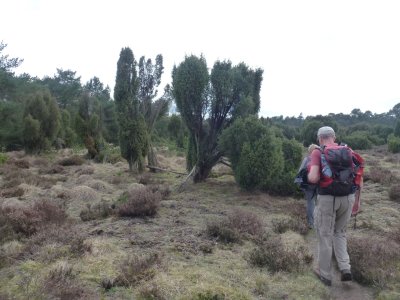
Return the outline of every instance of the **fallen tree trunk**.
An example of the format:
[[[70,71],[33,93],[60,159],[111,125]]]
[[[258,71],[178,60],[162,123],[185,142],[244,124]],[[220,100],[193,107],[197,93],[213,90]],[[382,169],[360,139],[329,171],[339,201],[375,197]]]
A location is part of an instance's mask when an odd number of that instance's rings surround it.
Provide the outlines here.
[[[168,172],[180,175],[188,175],[187,173],[183,173],[171,170],[160,168],[155,166],[147,165],[145,166],[150,169],[152,171],[157,171]]]

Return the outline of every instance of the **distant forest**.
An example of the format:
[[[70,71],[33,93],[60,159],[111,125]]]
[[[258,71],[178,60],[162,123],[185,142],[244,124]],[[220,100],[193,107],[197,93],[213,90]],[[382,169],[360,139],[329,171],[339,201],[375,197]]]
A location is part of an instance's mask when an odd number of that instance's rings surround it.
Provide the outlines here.
[[[4,54],[7,44],[0,42],[0,151],[24,150],[28,153],[36,154],[55,148],[85,146],[88,151],[88,158],[102,161],[110,156],[110,145],[119,146],[121,154],[128,162],[131,169],[143,170],[145,156],[151,164],[157,164],[153,151],[159,146],[164,145],[186,154],[189,171],[196,166],[195,181],[205,180],[213,166],[228,156],[239,182],[242,175],[237,174],[244,164],[239,158],[247,152],[254,154],[257,147],[262,147],[261,138],[271,133],[272,138],[265,140],[264,146],[280,139],[284,162],[290,158],[290,153],[285,154],[286,144],[292,141],[304,146],[315,143],[316,131],[320,126],[329,125],[336,130],[339,141],[347,144],[354,149],[368,149],[374,146],[387,145],[391,152],[400,152],[400,102],[386,113],[379,114],[354,108],[350,114],[334,114],[303,117],[299,111],[299,117],[257,117],[260,106],[260,91],[263,71],[259,69],[253,70],[243,63],[233,67],[229,61],[216,62],[210,73],[203,57],[188,57],[172,71],[172,83],[160,88],[161,78],[164,70],[162,54],[158,55],[154,60],[142,57],[137,61],[129,48],[122,49],[117,65],[116,83],[113,97],[109,87],[104,85],[97,76],[83,84],[76,71],[57,69],[54,75],[41,78],[33,77],[26,73],[18,75],[14,72],[24,60]],[[228,143],[244,132],[248,132],[234,146]],[[174,103],[179,113],[169,114],[169,107]],[[235,127],[240,134],[234,133]],[[259,126],[264,127],[258,131]]]

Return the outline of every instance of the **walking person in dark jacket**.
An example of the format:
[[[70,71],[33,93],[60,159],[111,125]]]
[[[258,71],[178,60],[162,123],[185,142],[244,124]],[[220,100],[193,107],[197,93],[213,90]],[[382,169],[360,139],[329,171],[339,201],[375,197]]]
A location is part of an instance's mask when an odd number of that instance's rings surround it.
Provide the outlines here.
[[[300,185],[305,195],[306,201],[307,222],[310,229],[314,228],[314,212],[315,204],[317,193],[317,186],[318,185],[309,183],[305,184],[304,183]],[[308,149],[308,154],[303,160],[299,169],[299,173],[303,170],[309,170],[309,163],[311,159],[311,157],[310,156],[314,149],[318,148],[318,146],[314,144],[311,144]]]

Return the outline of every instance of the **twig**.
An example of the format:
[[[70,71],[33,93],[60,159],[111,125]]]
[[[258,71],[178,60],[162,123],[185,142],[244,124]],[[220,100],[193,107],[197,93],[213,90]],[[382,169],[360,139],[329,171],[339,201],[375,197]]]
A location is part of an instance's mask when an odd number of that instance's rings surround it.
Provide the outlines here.
[[[196,168],[196,166],[194,166],[190,173],[188,175],[184,180],[179,186],[177,189],[178,192],[182,192],[189,178],[192,177],[193,174]]]

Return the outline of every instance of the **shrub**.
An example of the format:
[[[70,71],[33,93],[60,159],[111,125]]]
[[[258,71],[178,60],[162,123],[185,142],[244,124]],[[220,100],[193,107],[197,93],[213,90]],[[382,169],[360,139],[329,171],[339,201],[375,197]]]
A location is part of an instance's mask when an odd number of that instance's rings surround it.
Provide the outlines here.
[[[232,212],[225,218],[221,220],[217,221],[213,221],[208,223],[206,229],[207,234],[211,237],[216,238],[220,241],[226,243],[239,243],[244,235],[249,235],[253,237],[263,234],[263,224],[259,217],[256,214],[242,210],[237,209]]]
[[[67,223],[60,225],[53,224],[45,228],[40,228],[42,229],[30,237],[26,244],[25,252],[34,255],[47,245],[55,244],[60,245],[64,245],[68,246],[69,253],[73,256],[78,257],[86,253],[91,252],[91,244],[87,243],[84,233],[77,228],[71,226],[71,224],[67,222]],[[46,261],[48,261],[50,257],[46,257]],[[60,256],[65,255],[64,251]]]
[[[400,227],[399,227],[394,230],[395,231],[390,232],[389,237],[389,239],[391,239],[400,245]]]
[[[199,300],[225,300],[226,298],[224,294],[221,294],[216,292],[210,291],[205,291],[207,292],[203,292],[197,293],[197,295],[190,299]]]
[[[372,147],[372,143],[368,138],[368,136],[366,132],[357,131],[350,135],[343,138],[344,142],[348,144],[352,149],[357,150],[364,150],[369,149]]]
[[[26,236],[30,236],[38,231],[40,228],[52,223],[56,224],[60,224],[64,222],[66,218],[65,212],[57,206],[49,201],[43,200],[39,200],[28,206],[23,205],[17,206],[12,206],[12,205],[0,208],[0,215],[5,228],[12,228],[13,232]]]
[[[394,174],[389,170],[381,167],[376,167],[369,169],[369,171],[365,173],[364,179],[366,181],[371,180],[374,182],[386,185],[397,182],[398,180]]]
[[[4,164],[8,159],[8,156],[6,154],[2,153],[0,153],[0,165]]]
[[[240,186],[248,190],[256,188],[260,188],[266,191],[271,191],[279,180],[284,167],[284,163],[280,139],[275,138],[272,134],[269,134],[264,136],[253,144],[245,143],[243,146],[239,162],[235,170],[235,177]]]
[[[237,229],[238,232],[242,234],[258,235],[263,233],[263,224],[260,218],[254,213],[238,209],[235,209],[232,213],[228,215],[228,222],[231,227]]]
[[[400,153],[400,137],[394,136],[392,133],[388,138],[388,150],[393,153]]]
[[[369,237],[360,237],[348,239],[348,248],[350,259],[352,263],[352,272],[354,279],[358,282],[383,288],[391,281],[400,280],[400,275],[396,266],[400,263],[400,245],[388,239],[368,236]]]
[[[139,176],[139,180],[138,181],[140,184],[147,185],[151,182],[151,178],[152,179],[150,174],[148,173],[144,173]]]
[[[396,185],[392,185],[389,190],[389,199],[393,201],[400,202],[400,184],[394,184]]]
[[[59,174],[64,172],[64,170],[63,166],[59,165],[54,165],[52,166],[46,167],[39,169],[39,174]]]
[[[60,113],[56,102],[49,92],[38,92],[32,95],[26,102],[24,115],[23,132],[24,148],[29,153],[38,153],[49,148],[50,146],[55,140],[60,127]]]
[[[241,241],[240,233],[236,230],[231,228],[228,222],[224,221],[220,221],[220,222],[215,221],[213,222],[208,222],[206,230],[207,234],[211,237],[216,238],[221,242],[226,243],[237,243]]]
[[[3,189],[0,191],[0,195],[5,198],[20,197],[24,194],[24,190],[20,187],[10,187],[12,188],[7,188]]]
[[[106,202],[102,201],[102,202],[96,205],[87,204],[87,209],[82,210],[80,214],[80,217],[82,221],[88,221],[98,219],[103,219],[108,217],[113,214],[113,210],[110,205],[109,206]]]
[[[294,272],[301,271],[304,267],[312,262],[312,256],[307,249],[302,246],[298,247],[295,249],[286,249],[279,236],[275,237],[268,237],[259,245],[250,252],[249,262],[254,266],[263,267],[267,267],[270,272],[278,272],[282,271],[287,272]]]
[[[162,196],[159,192],[153,192],[150,188],[144,187],[130,190],[125,194],[126,202],[121,204],[118,208],[118,212],[119,216],[124,217],[134,217],[153,216],[156,214],[159,207]]]
[[[58,161],[58,164],[64,166],[82,165],[84,163],[84,159],[81,157],[77,155],[75,155],[73,156],[64,158]]]
[[[119,273],[114,283],[118,286],[124,286],[126,287],[133,286],[139,283],[139,282],[148,280],[154,277],[155,273],[155,266],[160,264],[161,260],[159,255],[157,253],[153,253],[145,256],[129,256],[121,263]]]
[[[27,169],[31,168],[30,167],[30,164],[28,160],[22,159],[18,159],[20,160],[16,160],[14,163],[18,168]]]
[[[240,118],[235,121],[229,128],[223,131],[220,138],[219,142],[219,146],[226,154],[231,162],[234,170],[239,163],[242,151],[242,148],[245,143],[254,144],[258,140],[268,133],[267,127],[263,125],[261,121],[257,117],[251,116],[247,118]]]
[[[44,298],[55,299],[79,299],[88,297],[88,295],[85,295],[85,290],[82,288],[80,283],[75,277],[72,266],[68,263],[64,261],[58,263],[50,269],[44,281],[42,288],[42,293],[48,297]]]
[[[49,188],[55,184],[57,180],[56,178],[50,178],[36,175],[27,170],[23,169],[17,169],[13,167],[8,167],[3,170],[4,174],[3,178],[5,182],[3,183],[3,187],[8,188],[15,187],[23,183],[30,185],[38,186],[44,188]]]
[[[289,230],[299,233],[303,235],[307,234],[308,232],[308,228],[306,223],[303,219],[299,218],[291,218],[287,219],[275,220],[272,221],[273,229],[274,232],[280,234],[284,233]]]
[[[171,191],[170,187],[168,185],[162,184],[154,185],[149,185],[149,187],[153,192],[159,192],[161,194],[162,198],[163,199],[167,198],[170,195]]]

